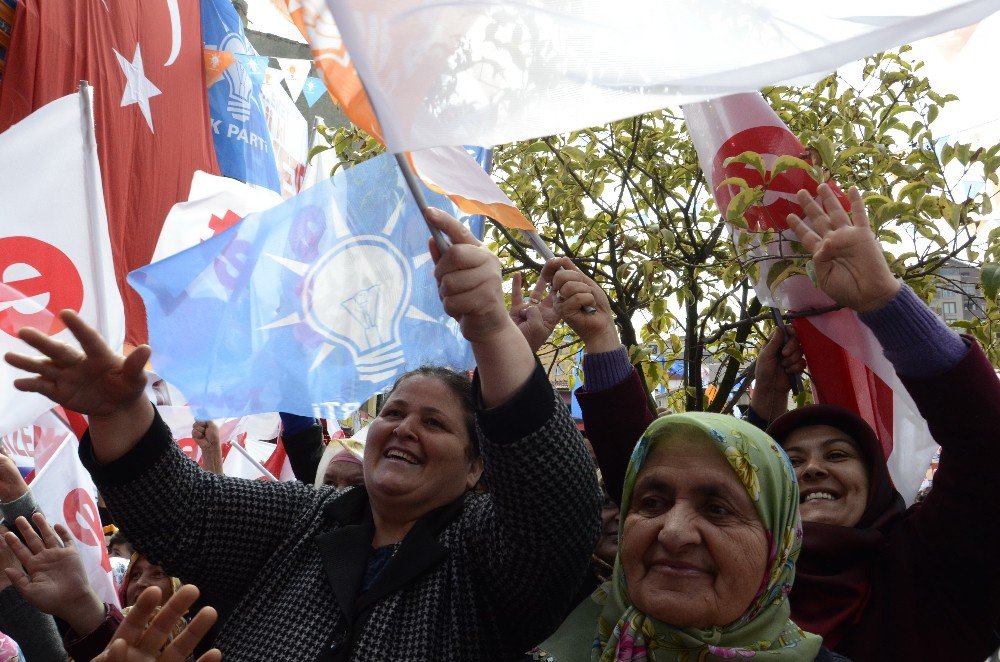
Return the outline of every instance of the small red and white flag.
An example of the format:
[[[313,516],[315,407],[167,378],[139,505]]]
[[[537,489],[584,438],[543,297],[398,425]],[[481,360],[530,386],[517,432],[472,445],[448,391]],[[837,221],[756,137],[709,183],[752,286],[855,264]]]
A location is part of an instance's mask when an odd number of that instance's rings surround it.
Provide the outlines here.
[[[209,174],[202,171],[195,171],[187,201],[175,204],[166,217],[151,262],[156,262],[194,246],[229,228],[250,213],[268,209],[282,202],[281,196],[271,190],[246,184],[234,179]]]
[[[78,441],[75,435],[69,433],[43,468],[39,470],[31,484],[31,490],[38,504],[40,510],[51,524],[62,524],[72,533],[92,587],[102,601],[118,606],[119,602],[112,575],[110,562],[104,542],[103,530],[97,505],[98,495],[96,487],[78,457]]]

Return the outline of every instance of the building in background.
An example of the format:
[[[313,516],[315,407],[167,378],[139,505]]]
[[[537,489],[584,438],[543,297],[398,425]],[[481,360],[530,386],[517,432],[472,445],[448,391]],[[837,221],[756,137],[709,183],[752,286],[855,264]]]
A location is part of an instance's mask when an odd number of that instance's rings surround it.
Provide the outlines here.
[[[985,300],[980,287],[980,267],[974,264],[951,258],[937,273],[939,278],[938,285],[930,306],[946,323],[981,318],[985,315]]]

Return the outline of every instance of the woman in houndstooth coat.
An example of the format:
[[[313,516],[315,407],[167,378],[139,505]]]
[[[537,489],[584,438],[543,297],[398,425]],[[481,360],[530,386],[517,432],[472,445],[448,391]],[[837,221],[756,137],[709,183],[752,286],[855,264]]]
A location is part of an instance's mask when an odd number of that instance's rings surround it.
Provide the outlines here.
[[[364,462],[366,487],[316,489],[304,484],[254,482],[206,473],[184,456],[152,405],[141,397],[147,349],[141,347],[126,360],[112,353],[97,334],[69,312],[62,317],[80,341],[84,353],[29,330],[22,336],[48,358],[8,357],[8,362],[40,374],[17,384],[90,416],[90,430],[81,444],[81,456],[128,539],[151,560],[202,591],[203,601],[218,608],[223,620],[214,642],[229,660],[501,660],[514,658],[547,637],[571,610],[597,538],[601,500],[593,466],[571,418],[504,308],[498,260],[453,219],[433,210],[427,215],[455,244],[442,255],[432,248],[444,309],[458,321],[477,358],[478,380],[463,387],[461,376],[438,369],[414,371],[398,381],[369,432]],[[481,475],[490,492],[473,491]]]

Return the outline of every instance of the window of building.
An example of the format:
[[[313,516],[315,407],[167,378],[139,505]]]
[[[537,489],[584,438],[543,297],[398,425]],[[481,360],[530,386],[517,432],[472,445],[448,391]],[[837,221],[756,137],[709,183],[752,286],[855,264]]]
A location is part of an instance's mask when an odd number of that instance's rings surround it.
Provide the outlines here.
[[[950,315],[953,316],[957,314],[957,306],[955,302],[948,301],[950,302],[942,302],[942,314],[946,316]]]

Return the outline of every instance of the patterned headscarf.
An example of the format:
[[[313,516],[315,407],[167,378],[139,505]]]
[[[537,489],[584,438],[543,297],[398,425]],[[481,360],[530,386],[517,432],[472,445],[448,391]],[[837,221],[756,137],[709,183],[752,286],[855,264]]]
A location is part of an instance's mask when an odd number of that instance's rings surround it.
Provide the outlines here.
[[[126,600],[127,590],[132,580],[131,574],[134,566],[140,559],[145,558],[138,552],[134,552],[131,556],[123,579],[118,589],[118,593],[120,602],[123,607],[123,613],[128,613],[125,611]],[[170,592],[166,595],[161,597],[164,602],[171,597],[182,585],[181,581],[176,577],[170,576]]]
[[[620,557],[616,559],[612,578],[579,606],[551,639],[541,645],[539,659],[578,660],[588,657],[580,646],[590,644],[589,659],[604,661],[651,660],[658,662],[742,659],[759,656],[779,660],[813,660],[821,647],[822,639],[799,629],[789,618],[790,609],[787,597],[792,584],[802,536],[798,510],[798,488],[791,465],[781,448],[758,428],[732,417],[705,412],[668,415],[653,422],[635,447],[626,473],[621,507],[620,550],[636,478],[654,447],[680,438],[711,444],[723,455],[746,490],[763,525],[768,543],[766,578],[747,610],[735,622],[705,629],[680,628],[657,620],[639,611],[630,601]]]

